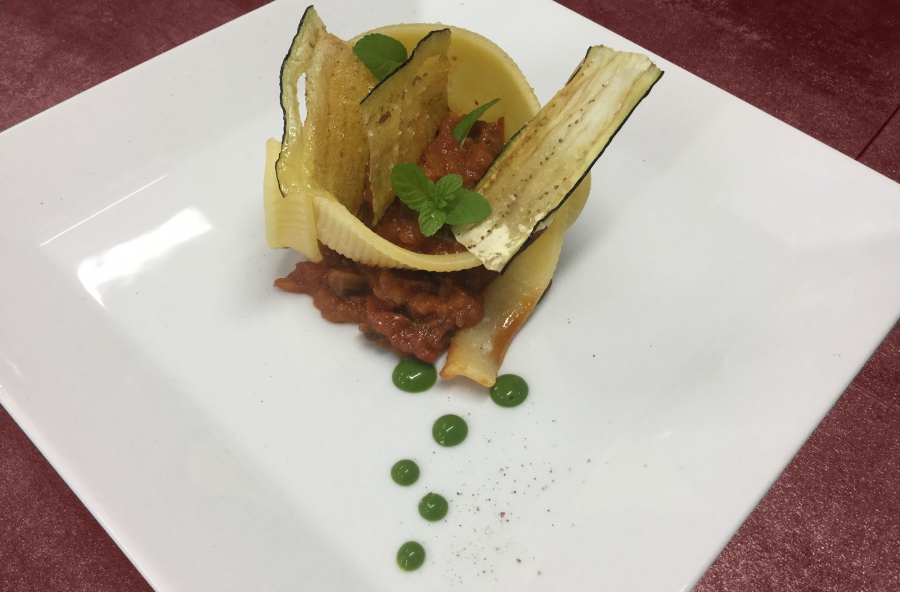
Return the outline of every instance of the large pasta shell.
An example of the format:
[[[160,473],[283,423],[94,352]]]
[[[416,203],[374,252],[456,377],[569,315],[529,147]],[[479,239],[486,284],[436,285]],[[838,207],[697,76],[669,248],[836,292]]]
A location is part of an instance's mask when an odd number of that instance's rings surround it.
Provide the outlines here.
[[[265,184],[266,237],[271,248],[289,247],[298,250],[311,260],[320,261],[319,242],[359,262],[387,267],[411,268],[429,271],[456,271],[481,265],[481,261],[469,252],[447,255],[424,255],[413,253],[390,243],[360,223],[354,213],[327,203],[334,198],[324,187],[296,182],[287,194],[280,193],[273,163],[267,162]],[[489,112],[488,119],[505,118],[505,132],[508,139],[540,110],[540,104],[522,72],[511,58],[493,42],[478,34],[461,28],[432,24],[400,24],[369,31],[388,35],[399,40],[411,51],[431,30],[450,29],[448,103],[450,108],[459,113],[468,113],[479,104],[497,97],[502,98]],[[366,33],[348,42],[351,46],[361,37]],[[310,163],[305,169],[311,171],[316,168]],[[305,170],[299,163],[295,170]],[[344,166],[336,161],[334,167]]]

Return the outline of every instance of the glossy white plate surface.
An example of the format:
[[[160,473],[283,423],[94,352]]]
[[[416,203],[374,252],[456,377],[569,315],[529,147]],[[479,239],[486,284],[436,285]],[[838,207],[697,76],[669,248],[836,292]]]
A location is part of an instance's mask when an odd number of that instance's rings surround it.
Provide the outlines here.
[[[365,341],[355,327],[325,323],[306,297],[278,292],[271,282],[291,269],[299,256],[264,246],[261,186],[265,139],[280,134],[277,72],[306,3],[285,0],[265,7],[131,70],[0,135],[0,396],[4,405],[157,590],[169,591],[328,590],[683,590],[699,578],[900,315],[900,186],[661,59],[665,74],[594,168],[594,195],[566,242],[553,287],[514,343],[503,369],[527,377],[532,395],[519,409],[500,409],[471,384],[443,382],[427,394],[405,395],[390,385],[394,358]],[[451,2],[323,2],[318,9],[331,31],[347,39],[370,28],[403,21],[440,21],[484,32],[516,59],[544,102],[561,86],[591,43],[636,50],[634,45],[552,2]],[[470,438],[456,449],[439,449],[429,436],[432,420],[451,411],[469,420]],[[429,553],[425,568],[411,574],[398,571],[393,558],[401,542],[420,539]],[[443,493],[452,504],[446,521],[428,524],[417,516],[416,502],[427,490]],[[388,478],[391,463],[406,456],[418,460],[423,475],[415,486],[401,489]]]

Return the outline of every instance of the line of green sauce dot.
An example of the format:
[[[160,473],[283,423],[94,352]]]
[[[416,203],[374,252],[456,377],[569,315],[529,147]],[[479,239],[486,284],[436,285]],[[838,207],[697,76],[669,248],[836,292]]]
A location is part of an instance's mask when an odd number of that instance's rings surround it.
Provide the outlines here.
[[[418,479],[420,474],[420,470],[417,464],[413,461],[409,459],[403,459],[395,463],[391,469],[391,476],[393,481],[399,485],[404,486],[409,486],[415,483]]]
[[[517,406],[524,402],[528,395],[529,389],[526,381],[517,375],[509,374],[499,376],[496,380],[494,385],[490,387],[489,392],[491,398],[497,405],[508,408]]]
[[[395,386],[404,391],[416,393],[428,390],[436,383],[437,373],[433,365],[414,358],[407,358],[400,361],[395,368],[392,377]],[[499,376],[489,391],[492,400],[501,407],[514,407],[520,405],[528,396],[528,385],[520,376],[510,374]],[[464,441],[468,434],[468,426],[464,419],[454,414],[446,414],[435,420],[432,429],[432,435],[436,443],[445,447],[457,446]],[[401,546],[397,553],[397,564],[402,571],[413,571],[419,569],[425,562],[425,550],[419,542],[409,541]],[[424,519],[432,522],[441,520],[448,514],[449,504],[444,497],[435,493],[428,493],[419,502],[418,509],[420,516]],[[418,479],[420,472],[418,465],[410,459],[403,459],[394,464],[391,470],[391,477],[397,485],[406,486],[414,484]]]
[[[438,521],[442,519],[447,515],[449,507],[448,501],[441,495],[434,493],[427,493],[420,501],[418,505],[418,510],[421,517],[426,520],[432,522]]]
[[[437,372],[433,364],[430,364],[413,357],[400,360],[392,374],[392,381],[397,388],[406,392],[415,393],[423,392],[431,388],[436,383],[437,377]]]
[[[468,434],[468,426],[464,419],[459,416],[452,414],[448,414],[440,417],[434,422],[432,429],[432,437],[440,446],[449,447],[457,446],[465,440]]]
[[[396,559],[397,563],[401,570],[408,571],[413,571],[419,568],[424,564],[425,558],[425,551],[421,544],[414,541],[410,541],[403,544],[398,551]]]

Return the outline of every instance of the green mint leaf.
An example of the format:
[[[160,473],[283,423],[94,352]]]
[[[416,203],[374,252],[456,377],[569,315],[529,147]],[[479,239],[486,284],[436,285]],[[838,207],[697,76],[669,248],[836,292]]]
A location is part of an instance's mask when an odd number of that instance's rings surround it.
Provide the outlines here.
[[[391,37],[381,34],[373,33],[365,36],[358,41],[353,48],[353,52],[360,60],[376,77],[380,82],[401,64],[406,61],[408,56],[406,49],[401,42]]]
[[[490,205],[479,193],[462,188],[462,177],[458,174],[445,175],[435,183],[428,179],[423,169],[412,163],[405,162],[394,165],[391,172],[391,180],[394,191],[401,201],[419,214],[418,221],[421,232],[427,237],[433,236],[446,223],[454,225],[474,223],[487,217],[491,211]]]
[[[450,174],[439,179],[435,185],[433,200],[437,208],[444,210],[446,205],[454,198],[457,192],[461,189],[463,184],[461,175],[457,174]]]
[[[433,208],[433,198],[435,191],[435,185],[420,167],[411,163],[406,162],[395,164],[391,171],[391,180],[394,191],[400,200],[410,208],[421,213],[427,208]]]
[[[455,195],[454,199],[449,202],[444,210],[446,214],[445,222],[450,225],[471,224],[482,220],[488,216],[491,212],[490,206],[486,199],[478,193],[474,191],[464,189],[460,189]]]
[[[462,144],[467,136],[471,128],[478,119],[492,106],[500,100],[498,97],[482,105],[471,112],[462,119],[454,128],[452,134],[453,138]]]
[[[418,220],[421,232],[424,236],[429,237],[435,234],[445,223],[445,216],[444,212],[438,209],[434,209],[426,213],[420,213]]]

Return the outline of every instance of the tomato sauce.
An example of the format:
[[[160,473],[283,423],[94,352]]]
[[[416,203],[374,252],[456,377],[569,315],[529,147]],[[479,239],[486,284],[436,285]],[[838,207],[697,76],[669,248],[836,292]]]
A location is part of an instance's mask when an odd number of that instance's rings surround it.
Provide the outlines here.
[[[472,127],[462,146],[452,137],[452,131],[462,118],[451,111],[444,118],[435,138],[423,153],[420,164],[430,179],[435,182],[443,176],[454,173],[462,175],[464,188],[472,189],[485,173],[495,157],[502,150],[504,143],[503,117],[495,123],[478,121]]]
[[[318,263],[300,262],[288,276],[275,281],[275,286],[286,291],[309,294],[325,319],[337,323],[356,323],[366,338],[405,357],[411,355],[432,364],[448,347],[453,334],[460,329],[478,324],[483,315],[483,291],[498,274],[481,267],[457,272],[443,273],[366,266],[355,262],[320,244],[324,259]],[[471,189],[483,175],[503,146],[503,119],[496,123],[476,122],[462,145],[452,137],[452,131],[462,117],[450,111],[442,122],[434,139],[424,152],[419,164],[433,182],[450,173],[461,174],[464,187]],[[464,250],[447,226],[431,237],[425,237],[418,227],[418,214],[396,198],[374,230],[385,239],[411,251],[430,254],[456,253]]]

